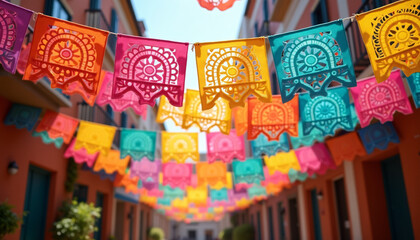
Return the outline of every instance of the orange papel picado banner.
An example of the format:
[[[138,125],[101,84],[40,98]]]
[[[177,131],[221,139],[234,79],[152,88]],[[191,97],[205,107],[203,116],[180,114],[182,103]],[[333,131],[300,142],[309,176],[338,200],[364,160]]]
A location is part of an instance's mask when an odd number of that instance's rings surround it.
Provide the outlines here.
[[[43,77],[47,77],[51,82],[51,87],[62,89],[65,94],[71,94],[78,93],[83,96],[84,100],[92,106],[101,86],[102,79],[100,75],[108,36],[108,32],[92,28],[40,14],[38,14],[35,26],[31,49],[27,66],[23,79],[35,82]]]

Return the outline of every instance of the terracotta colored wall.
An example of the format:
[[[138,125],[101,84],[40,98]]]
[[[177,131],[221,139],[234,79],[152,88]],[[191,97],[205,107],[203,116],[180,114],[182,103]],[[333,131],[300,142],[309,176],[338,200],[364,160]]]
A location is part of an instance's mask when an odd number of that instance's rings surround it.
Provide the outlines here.
[[[387,213],[385,195],[383,191],[383,183],[380,170],[379,161],[383,160],[398,154],[400,155],[409,207],[410,208],[412,225],[414,233],[416,239],[420,237],[420,207],[418,203],[420,202],[420,184],[418,180],[418,169],[420,169],[420,127],[418,123],[420,122],[420,109],[415,109],[414,113],[406,116],[398,113],[395,116],[393,123],[399,135],[400,140],[400,144],[391,144],[386,151],[381,151],[377,149],[369,156],[355,160],[355,170],[358,195],[361,218],[363,236],[367,239],[375,238],[386,239],[390,239],[390,233],[388,229],[383,226],[389,226]]]
[[[64,145],[61,149],[54,148],[56,146],[44,144],[40,138],[32,137],[30,132],[24,129],[17,129],[13,126],[6,126],[0,122],[0,152],[2,153],[0,157],[0,168],[3,173],[0,176],[0,201],[7,201],[15,206],[16,213],[23,213],[28,170],[31,164],[51,172],[51,176],[46,224],[46,239],[50,239],[50,229],[59,208],[64,200],[71,198],[71,194],[65,192],[64,185],[68,160],[62,157],[66,148]],[[110,230],[112,205],[110,199],[113,193],[112,182],[100,180],[98,176],[86,171],[79,171],[79,177],[77,182],[88,186],[89,195],[88,202],[96,202],[96,190],[104,193],[106,197],[106,206],[104,220],[104,233],[109,234]],[[0,99],[0,119],[4,119],[6,115],[11,103],[3,99]],[[19,167],[19,172],[15,175],[11,175],[7,173],[7,166],[10,160],[15,160]],[[18,229],[17,233],[6,239],[19,239],[20,229]]]

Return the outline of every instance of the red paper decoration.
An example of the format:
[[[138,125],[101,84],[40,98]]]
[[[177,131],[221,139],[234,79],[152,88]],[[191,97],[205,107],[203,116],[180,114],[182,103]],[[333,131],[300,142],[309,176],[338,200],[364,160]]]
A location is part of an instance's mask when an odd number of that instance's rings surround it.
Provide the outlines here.
[[[45,131],[47,132],[50,138],[55,139],[61,137],[67,145],[71,140],[76,129],[78,125],[79,121],[69,116],[51,111],[47,111],[35,130],[36,132],[40,132]]]
[[[287,103],[282,103],[282,100],[280,96],[273,96],[271,104],[259,101],[258,99],[253,97],[248,99],[248,139],[251,140],[256,139],[260,133],[266,135],[269,141],[275,140],[279,140],[280,135],[284,132],[288,132],[290,136],[298,136],[299,107],[299,101],[297,96]]]
[[[201,7],[205,8],[208,10],[212,10],[215,8],[217,8],[222,11],[226,10],[232,7],[236,0],[198,0],[199,3]]]

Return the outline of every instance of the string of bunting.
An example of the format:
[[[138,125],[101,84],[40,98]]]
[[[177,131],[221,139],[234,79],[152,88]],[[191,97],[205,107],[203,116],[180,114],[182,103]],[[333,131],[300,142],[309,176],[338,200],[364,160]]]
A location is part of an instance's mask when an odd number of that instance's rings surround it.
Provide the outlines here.
[[[73,157],[75,161],[106,175],[113,174],[115,186],[123,186],[129,192],[140,195],[140,201],[155,207],[162,213],[177,220],[192,221],[220,219],[224,212],[245,208],[254,201],[265,199],[269,194],[276,194],[292,183],[334,168],[346,160],[372,152],[374,148],[385,149],[390,142],[400,142],[392,123],[394,111],[409,115],[413,111],[404,88],[403,79],[408,82],[416,107],[420,106],[420,73],[418,73],[420,57],[420,0],[408,0],[397,2],[359,15],[287,33],[267,37],[275,64],[281,95],[272,97],[265,37],[208,43],[194,43],[200,91],[185,89],[186,66],[189,44],[116,34],[117,38],[114,73],[101,70],[109,32],[65,21],[37,13],[32,42],[26,46],[21,46],[33,12],[4,1],[0,1],[0,16],[7,25],[3,27],[0,61],[6,71],[13,73],[17,70],[23,74],[23,79],[35,82],[44,77],[49,79],[53,88],[60,88],[64,94],[80,94],[88,105],[110,105],[115,111],[123,111],[130,107],[138,114],[145,115],[147,105],[154,106],[156,99],[160,98],[157,123],[172,119],[175,124],[187,129],[195,125],[207,134],[207,162],[200,162],[197,133],[155,132],[121,128],[80,120],[58,113],[20,104],[13,104],[3,123],[27,129],[47,143],[54,143],[59,149],[64,143],[69,145],[64,157]],[[375,76],[356,82],[350,50],[342,21],[357,19]],[[251,143],[253,158],[245,159],[244,132]],[[155,145],[161,136],[162,160],[155,159]],[[119,149],[111,149],[116,131],[121,131]],[[350,132],[344,135],[324,140],[342,130]],[[359,120],[362,128],[353,133]],[[340,144],[347,141],[355,142],[351,146]],[[235,123],[235,130],[231,130],[232,115]],[[347,87],[355,102],[352,106]],[[381,123],[369,124],[376,117]]]

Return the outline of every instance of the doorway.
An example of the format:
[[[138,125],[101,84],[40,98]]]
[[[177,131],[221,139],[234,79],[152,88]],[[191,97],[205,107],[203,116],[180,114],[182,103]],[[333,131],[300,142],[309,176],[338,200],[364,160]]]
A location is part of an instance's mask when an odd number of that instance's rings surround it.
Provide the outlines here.
[[[95,206],[101,208],[101,213],[99,218],[97,220],[96,218],[95,226],[97,229],[98,230],[94,232],[94,238],[95,240],[99,240],[103,238],[101,238],[102,232],[102,221],[105,209],[104,208],[104,194],[100,192],[97,192],[96,195],[96,201]]]
[[[299,218],[298,213],[298,207],[297,198],[291,198],[288,200],[289,208],[290,228],[291,240],[300,240]]]
[[[30,165],[29,170],[26,189],[24,209],[26,213],[24,220],[21,227],[21,231],[20,240],[43,240],[45,231],[45,224],[47,212],[48,198],[49,194],[50,178],[50,173],[47,171],[37,167]]]
[[[194,240],[198,239],[196,238],[197,236],[195,235],[197,235],[195,230],[188,230],[188,240]]]
[[[386,202],[388,210],[388,216],[392,239],[403,239],[401,240],[410,239],[414,239],[410,213],[406,192],[403,173],[400,159],[399,154],[390,158],[386,159],[381,162],[381,166],[384,186],[386,198]]]
[[[315,240],[322,240],[322,234],[320,216],[319,212],[318,197],[317,191],[316,189],[312,189],[310,192],[310,196],[312,211],[312,218],[314,237]]]
[[[205,240],[213,240],[213,231],[211,230],[205,230]]]
[[[115,235],[116,239],[123,239],[124,237],[124,229],[125,211],[125,206],[124,202],[117,201],[116,213],[115,230]]]
[[[350,226],[348,210],[346,194],[345,189],[345,185],[344,178],[342,177],[333,181],[333,185],[335,196],[336,211],[337,215],[338,224],[339,236],[341,240],[350,240],[351,238]]]

